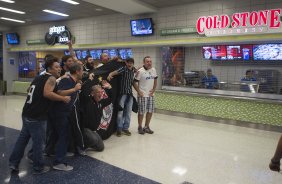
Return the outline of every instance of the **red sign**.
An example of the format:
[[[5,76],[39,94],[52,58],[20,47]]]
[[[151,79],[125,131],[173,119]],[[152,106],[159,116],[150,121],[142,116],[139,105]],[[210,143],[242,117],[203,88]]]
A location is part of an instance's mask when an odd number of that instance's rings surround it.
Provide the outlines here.
[[[252,34],[265,32],[270,33],[277,32],[281,32],[281,23],[280,21],[281,9],[273,9],[269,10],[265,10],[249,12],[235,13],[230,17],[226,15],[203,16],[198,18],[196,27],[199,34],[204,34],[207,36],[217,36],[228,35],[245,34],[252,33]]]

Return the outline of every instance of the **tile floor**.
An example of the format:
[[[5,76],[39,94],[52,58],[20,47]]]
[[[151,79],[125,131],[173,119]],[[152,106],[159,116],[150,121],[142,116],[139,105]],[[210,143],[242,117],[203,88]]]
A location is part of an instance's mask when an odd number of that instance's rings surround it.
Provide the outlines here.
[[[100,153],[89,151],[86,153],[95,159],[75,157],[73,161],[76,168],[73,174],[58,174],[55,170],[39,178],[29,174],[28,167],[23,158],[23,172],[17,177],[11,177],[5,165],[9,155],[1,154],[0,178],[4,178],[0,183],[10,183],[22,181],[29,183],[36,183],[39,181],[45,183],[50,180],[43,178],[49,178],[54,176],[66,176],[71,183],[81,182],[88,183],[153,183],[158,182],[172,184],[188,183],[199,184],[278,184],[282,183],[282,174],[273,172],[268,169],[269,161],[274,152],[276,145],[281,133],[254,129],[199,120],[171,116],[155,113],[152,119],[151,128],[156,132],[152,135],[141,135],[137,134],[137,116],[133,113],[131,126],[132,136],[127,136],[117,137],[114,135],[105,141],[105,150]],[[9,153],[17,136],[18,131],[21,127],[20,115],[25,98],[25,96],[0,96],[0,123],[3,127],[0,131],[1,150]],[[102,169],[105,173],[109,170],[114,170],[118,173],[122,174],[95,174],[91,175],[84,170],[90,170],[89,173],[95,173],[98,168]],[[66,182],[63,177],[57,179],[52,183],[61,183]],[[128,175],[129,180],[123,180],[119,177]],[[92,176],[92,180],[81,180]],[[87,163],[82,166],[79,163]],[[7,139],[9,137],[14,139]]]

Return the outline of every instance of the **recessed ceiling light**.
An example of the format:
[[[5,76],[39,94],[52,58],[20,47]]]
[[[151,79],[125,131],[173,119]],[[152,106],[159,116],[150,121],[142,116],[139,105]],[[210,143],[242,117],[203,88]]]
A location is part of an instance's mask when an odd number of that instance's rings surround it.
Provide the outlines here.
[[[9,0],[0,0],[1,1],[9,3],[15,3],[15,1]]]
[[[50,10],[44,9],[46,10],[41,10],[48,13],[55,14],[57,15],[66,17],[69,16],[69,15],[58,12]]]
[[[1,7],[0,6],[0,10],[8,11],[11,12],[21,14],[25,14],[25,12],[20,11],[7,8]]]
[[[74,5],[78,5],[79,3],[75,1],[69,0],[60,0]]]
[[[23,21],[15,19],[8,18],[4,17],[0,17],[0,19],[11,21],[15,22],[24,23],[26,22],[24,21]]]
[[[98,11],[102,11],[102,9],[101,8],[97,8],[94,10]]]

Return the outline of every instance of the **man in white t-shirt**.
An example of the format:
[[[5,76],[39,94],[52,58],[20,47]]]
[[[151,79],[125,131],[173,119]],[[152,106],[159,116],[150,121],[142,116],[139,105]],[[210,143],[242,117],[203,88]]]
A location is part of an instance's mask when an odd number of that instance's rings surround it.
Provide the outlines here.
[[[154,97],[154,93],[157,86],[157,79],[158,77],[155,68],[152,67],[152,60],[150,56],[146,56],[143,60],[144,65],[143,66],[143,67],[139,69],[135,77],[134,82],[134,87],[138,94],[138,134],[142,134],[146,133],[153,134],[153,132],[150,128],[149,126],[152,115],[154,111],[155,106]],[[146,113],[146,117],[145,124],[144,128],[142,130],[142,124],[143,118],[145,113]]]

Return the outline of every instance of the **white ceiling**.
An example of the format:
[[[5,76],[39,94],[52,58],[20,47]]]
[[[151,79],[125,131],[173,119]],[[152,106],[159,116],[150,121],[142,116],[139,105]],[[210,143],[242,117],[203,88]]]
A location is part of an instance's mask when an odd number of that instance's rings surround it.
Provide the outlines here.
[[[79,5],[74,5],[64,2],[60,0],[13,0],[16,2],[12,4],[0,1],[0,7],[3,7],[17,10],[27,12],[24,14],[18,14],[0,10],[0,17],[4,17],[16,19],[25,21],[26,23],[23,24],[21,23],[12,22],[0,19],[0,31],[4,31],[8,28],[16,27],[24,25],[29,25],[43,23],[45,22],[78,19],[78,18],[98,16],[117,13],[121,13],[129,15],[134,15],[157,12],[161,8],[178,5],[196,2],[199,1],[204,1],[202,0],[74,0],[80,3]],[[64,13],[69,15],[69,17],[64,17],[56,15],[49,14],[42,11],[44,9],[48,9]]]

